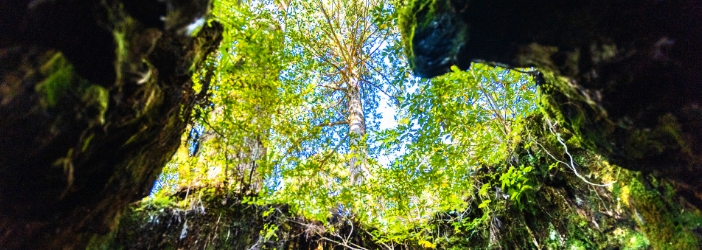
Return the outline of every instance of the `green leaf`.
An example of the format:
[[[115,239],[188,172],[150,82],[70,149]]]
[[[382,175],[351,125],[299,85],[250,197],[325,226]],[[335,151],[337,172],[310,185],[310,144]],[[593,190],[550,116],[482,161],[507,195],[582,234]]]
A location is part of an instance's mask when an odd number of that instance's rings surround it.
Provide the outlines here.
[[[480,203],[482,204],[479,204],[478,208],[482,209],[487,207],[491,201],[492,200],[484,200]]]

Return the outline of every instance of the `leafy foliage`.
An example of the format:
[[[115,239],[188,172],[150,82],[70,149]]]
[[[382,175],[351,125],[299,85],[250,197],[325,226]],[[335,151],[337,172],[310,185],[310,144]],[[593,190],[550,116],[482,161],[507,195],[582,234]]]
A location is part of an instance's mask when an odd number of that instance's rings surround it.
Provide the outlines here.
[[[469,71],[458,71],[429,81],[411,77],[397,29],[396,2],[348,0],[344,1],[269,1],[243,3],[217,0],[214,9],[215,19],[227,26],[224,44],[195,80],[200,99],[189,133],[183,135],[184,143],[157,182],[156,197],[201,186],[216,186],[246,195],[258,195],[253,204],[288,204],[292,212],[324,223],[328,231],[335,232],[333,220],[353,220],[376,230],[370,232],[380,244],[411,243],[428,248],[436,246],[424,231],[432,229],[428,222],[440,213],[463,213],[476,201],[483,213],[478,220],[457,220],[456,228],[486,228],[498,222],[492,215],[497,212],[495,190],[499,189],[517,203],[533,186],[529,178],[531,167],[510,163],[517,145],[523,142],[523,119],[535,112],[536,88],[529,74],[481,64],[474,64]],[[363,133],[353,132],[354,93],[360,97]],[[380,130],[380,122],[393,121],[380,111],[382,105],[395,110],[396,126]],[[363,182],[353,182],[354,160],[362,167]],[[260,234],[273,236],[274,226],[269,226]]]

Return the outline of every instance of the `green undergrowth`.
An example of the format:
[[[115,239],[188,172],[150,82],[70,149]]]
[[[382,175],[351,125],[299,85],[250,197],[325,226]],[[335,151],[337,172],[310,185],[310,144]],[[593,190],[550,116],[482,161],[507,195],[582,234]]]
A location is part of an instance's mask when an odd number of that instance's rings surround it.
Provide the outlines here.
[[[698,249],[700,244],[699,225],[700,211],[676,193],[675,189],[670,182],[641,172],[627,170],[614,165],[594,162],[587,156],[574,156],[576,165],[582,166],[583,170],[588,171],[585,175],[601,177],[603,182],[614,182],[605,188],[606,194],[598,192],[598,198],[610,197],[602,200],[601,204],[606,205],[607,209],[598,213],[608,215],[615,214],[618,219],[608,223],[618,225],[628,225],[626,228],[619,226],[607,231],[609,235],[607,240],[598,242],[619,242],[612,246],[621,246],[626,249]],[[650,155],[656,155],[668,150],[687,152],[690,148],[680,136],[681,132],[677,121],[670,114],[660,117],[654,129],[645,130],[614,122],[609,119],[606,111],[570,81],[545,73],[546,83],[541,86],[541,97],[540,106],[542,113],[573,135],[562,138],[568,147],[585,151],[602,159],[612,158],[627,164]],[[574,186],[573,190],[591,190],[600,188],[583,186]],[[581,240],[577,245],[592,246]],[[617,145],[612,142],[623,139],[624,143]],[[550,142],[554,142],[552,133]],[[622,154],[627,156],[622,161]],[[651,167],[640,167],[647,169]]]
[[[448,211],[437,214],[428,227],[422,229],[425,238],[439,249],[491,249],[495,248],[512,249],[698,249],[701,238],[696,232],[700,229],[700,211],[675,194],[672,184],[646,174],[627,170],[611,164],[602,156],[585,149],[580,139],[563,128],[549,129],[542,117],[531,117],[528,121],[532,140],[521,145],[515,158],[504,166],[495,168],[481,179],[484,184],[479,197],[471,201],[471,205],[466,211]],[[573,164],[579,174],[572,171]]]
[[[311,221],[291,214],[287,205],[262,204],[256,196],[242,196],[226,191],[219,187],[202,187],[197,189],[184,189],[174,194],[152,196],[132,206],[122,215],[117,229],[105,236],[93,238],[87,249],[321,249],[330,249],[341,241],[347,241],[353,244],[366,246],[372,249],[379,249],[368,234],[358,230],[358,225],[332,217],[328,223],[335,223],[338,231],[334,232],[327,231],[321,222]],[[339,238],[334,235],[338,232],[354,235],[348,238]]]
[[[257,245],[263,249],[276,249],[285,243],[291,233],[289,225],[282,222],[287,216],[287,210],[286,206],[264,205],[257,205],[251,202],[251,197],[244,198],[235,196],[220,189],[209,187],[196,190],[185,190],[176,194],[153,196],[131,206],[120,219],[118,228],[109,235],[93,239],[88,249],[247,249],[252,246]]]
[[[427,225],[418,227],[407,237],[396,242],[387,241],[390,237],[376,230],[364,229],[372,234],[377,249],[390,245],[401,245],[406,249],[693,249],[699,249],[700,236],[696,233],[702,222],[702,213],[676,195],[671,184],[648,175],[627,170],[611,164],[603,157],[583,148],[580,139],[561,127],[549,128],[543,117],[535,116],[526,119],[524,141],[503,165],[488,167],[480,174],[480,189],[466,210],[438,212]],[[197,190],[182,189],[177,194],[154,196],[133,206],[121,219],[119,229],[108,237],[93,241],[92,249],[121,249],[140,248],[177,249],[181,248],[218,249],[224,247],[234,249],[247,249],[258,244],[264,249],[308,249],[295,242],[296,233],[306,232],[310,235],[324,235],[326,230],[322,223],[299,219],[282,206],[260,204],[255,196],[241,197],[218,188],[201,188]],[[572,171],[573,164],[579,174]]]

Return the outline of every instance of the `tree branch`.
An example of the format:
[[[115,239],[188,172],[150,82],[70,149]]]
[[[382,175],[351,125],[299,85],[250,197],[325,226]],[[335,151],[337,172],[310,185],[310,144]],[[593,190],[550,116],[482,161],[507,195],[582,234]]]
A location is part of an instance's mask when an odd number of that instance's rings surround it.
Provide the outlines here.
[[[380,87],[370,81],[366,80],[367,79],[362,79],[362,81],[369,84],[373,87],[380,91],[388,97],[394,100],[397,105],[399,105],[399,98],[398,100],[395,96],[391,95],[384,90]]]
[[[337,91],[343,91],[345,90],[336,86],[321,84],[317,84],[318,87],[321,87],[331,89]]]
[[[336,122],[322,123],[315,126],[320,127],[326,127],[340,125],[344,124],[348,124],[348,121],[338,121]]]

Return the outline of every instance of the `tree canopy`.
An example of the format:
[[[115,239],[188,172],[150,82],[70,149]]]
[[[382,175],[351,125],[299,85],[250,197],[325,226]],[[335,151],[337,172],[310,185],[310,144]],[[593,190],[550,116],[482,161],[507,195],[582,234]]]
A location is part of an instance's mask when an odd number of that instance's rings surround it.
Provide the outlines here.
[[[494,190],[497,186],[517,204],[531,187],[526,178],[533,167],[515,162],[507,165],[515,147],[529,142],[523,135],[523,119],[536,112],[537,92],[531,74],[484,64],[474,64],[469,71],[458,71],[426,81],[412,76],[397,28],[399,1],[366,0],[318,1],[221,1],[215,1],[214,18],[226,26],[223,44],[216,55],[209,58],[205,69],[195,76],[196,90],[207,97],[197,107],[182,145],[159,179],[152,198],[200,186],[218,186],[246,196],[247,202],[259,204],[288,204],[294,213],[321,222],[332,232],[334,225],[328,221],[333,217],[356,221],[376,231],[369,232],[381,243],[414,241],[430,247],[432,241],[421,230],[429,230],[427,222],[439,214],[460,213],[477,201],[486,216],[480,220],[464,222],[488,227]],[[499,180],[497,172],[510,173]]]

